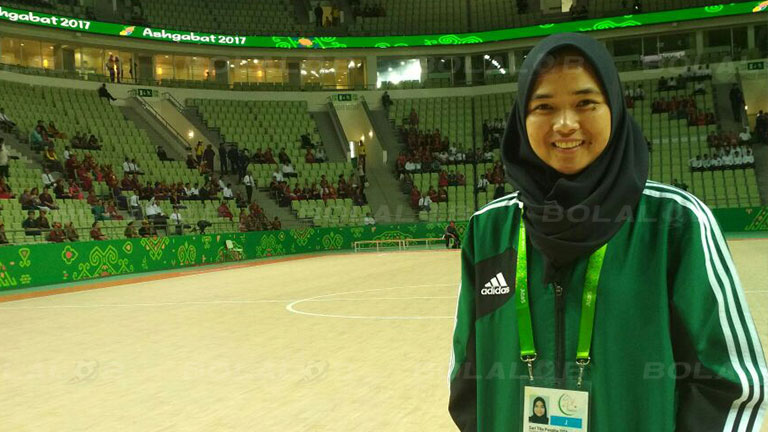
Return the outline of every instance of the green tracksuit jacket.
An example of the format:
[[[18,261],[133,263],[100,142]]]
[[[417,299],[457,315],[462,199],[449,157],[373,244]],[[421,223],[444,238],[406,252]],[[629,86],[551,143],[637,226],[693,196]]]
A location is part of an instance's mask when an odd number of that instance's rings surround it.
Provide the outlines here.
[[[648,181],[634,216],[609,241],[598,288],[590,367],[586,368],[585,379],[591,382],[590,427],[591,432],[664,431],[759,431],[765,405],[766,374],[765,358],[728,247],[709,209],[692,195],[673,187]],[[462,274],[454,329],[449,381],[450,389],[449,412],[461,431],[520,431],[522,421],[521,386],[527,384],[527,367],[520,359],[514,291],[516,252],[521,210],[516,193],[489,203],[470,218],[462,251]],[[538,358],[534,365],[537,379],[563,379],[571,388],[576,378],[575,358],[587,257],[575,262],[561,282],[562,296],[557,299],[553,285],[542,283],[543,258],[528,242],[529,299]]]

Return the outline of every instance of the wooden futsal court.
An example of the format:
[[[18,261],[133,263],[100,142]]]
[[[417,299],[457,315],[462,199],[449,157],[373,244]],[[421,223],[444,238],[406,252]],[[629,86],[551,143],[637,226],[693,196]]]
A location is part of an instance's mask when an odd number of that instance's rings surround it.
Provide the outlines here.
[[[459,254],[455,251],[438,250],[413,252],[340,254],[185,274],[168,279],[144,278],[140,282],[0,303],[0,431],[442,431],[455,430],[447,411],[447,376],[459,273]],[[768,240],[729,241],[763,345],[768,346],[767,286]]]

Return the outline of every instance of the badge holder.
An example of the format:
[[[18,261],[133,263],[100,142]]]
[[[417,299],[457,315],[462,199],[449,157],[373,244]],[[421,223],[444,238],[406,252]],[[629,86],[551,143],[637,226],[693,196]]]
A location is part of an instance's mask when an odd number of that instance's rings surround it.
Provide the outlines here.
[[[588,432],[590,428],[589,416],[591,408],[591,392],[592,384],[587,376],[582,375],[580,388],[577,385],[579,380],[566,380],[565,388],[558,388],[553,378],[535,378],[532,382],[527,375],[518,377],[521,381],[520,390],[520,399],[522,407],[520,414],[521,423],[519,428],[519,432]],[[582,369],[580,364],[578,369]]]

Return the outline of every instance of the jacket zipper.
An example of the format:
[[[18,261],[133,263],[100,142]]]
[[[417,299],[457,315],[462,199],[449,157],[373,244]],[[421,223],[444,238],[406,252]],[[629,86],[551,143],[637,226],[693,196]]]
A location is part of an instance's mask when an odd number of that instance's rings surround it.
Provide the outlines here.
[[[555,301],[555,384],[556,388],[565,388],[565,315],[564,310],[565,306],[564,291],[563,287],[555,281],[554,285]]]

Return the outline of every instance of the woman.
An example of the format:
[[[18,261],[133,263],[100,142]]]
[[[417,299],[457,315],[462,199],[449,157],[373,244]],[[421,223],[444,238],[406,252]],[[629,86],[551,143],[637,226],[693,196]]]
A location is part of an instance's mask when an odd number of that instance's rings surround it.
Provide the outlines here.
[[[529,423],[534,424],[549,424],[549,419],[547,414],[547,410],[545,400],[541,397],[536,397],[534,400],[532,410],[532,415],[528,419]]]
[[[79,234],[78,234],[76,229],[73,224],[73,222],[70,222],[65,225],[64,230],[66,237],[68,241],[74,242],[79,240]]]
[[[15,194],[13,194],[11,186],[6,183],[6,179],[4,177],[0,177],[0,199],[11,199],[15,197]]]
[[[134,221],[130,221],[127,225],[124,231],[124,236],[127,238],[138,238],[139,236],[134,225]]]
[[[462,275],[455,325],[450,375],[450,413],[461,430],[497,431],[518,430],[524,417],[522,394],[524,386],[589,390],[590,431],[667,431],[758,430],[765,393],[765,360],[728,248],[710,210],[692,195],[670,186],[647,181],[648,155],[642,132],[625,108],[619,78],[611,57],[602,44],[582,34],[560,34],[547,37],[531,50],[520,69],[518,91],[500,149],[508,179],[518,191],[486,205],[469,220],[462,252]]]
[[[103,240],[107,240],[107,237],[101,231],[101,223],[98,221],[94,221],[92,224],[92,228],[90,231],[90,235],[92,240],[96,240],[99,241]]]

